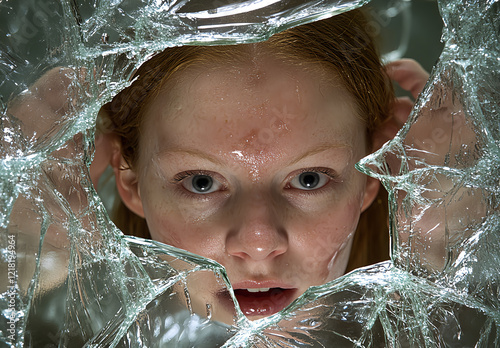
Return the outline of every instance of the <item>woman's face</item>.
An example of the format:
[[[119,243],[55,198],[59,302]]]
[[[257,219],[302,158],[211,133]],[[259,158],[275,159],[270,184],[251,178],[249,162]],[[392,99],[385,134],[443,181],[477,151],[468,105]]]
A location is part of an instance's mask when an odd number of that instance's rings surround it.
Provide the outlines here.
[[[250,318],[258,318],[280,311],[311,286],[323,284],[342,275],[346,268],[354,232],[361,212],[372,202],[379,185],[356,171],[354,165],[366,152],[365,128],[356,113],[354,101],[334,76],[325,77],[318,69],[306,72],[302,69],[265,61],[237,67],[190,68],[181,73],[162,90],[146,110],[145,123],[142,127],[137,177],[130,180],[134,198],[124,201],[132,210],[146,218],[153,239],[215,260],[225,266],[242,311]]]

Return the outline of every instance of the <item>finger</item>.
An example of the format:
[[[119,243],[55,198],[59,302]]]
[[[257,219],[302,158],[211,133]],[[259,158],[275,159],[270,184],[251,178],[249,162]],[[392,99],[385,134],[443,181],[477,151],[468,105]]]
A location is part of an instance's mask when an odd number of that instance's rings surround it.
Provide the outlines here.
[[[430,75],[421,67],[421,65],[414,60],[410,59],[397,60],[386,65],[387,74],[391,79],[397,83],[404,89],[410,92],[414,98],[417,98],[419,93],[422,91]]]
[[[37,97],[46,104],[59,116],[64,115],[66,111],[70,97],[68,88],[76,78],[74,70],[69,68],[58,67],[52,69],[42,76],[32,87],[33,95]]]

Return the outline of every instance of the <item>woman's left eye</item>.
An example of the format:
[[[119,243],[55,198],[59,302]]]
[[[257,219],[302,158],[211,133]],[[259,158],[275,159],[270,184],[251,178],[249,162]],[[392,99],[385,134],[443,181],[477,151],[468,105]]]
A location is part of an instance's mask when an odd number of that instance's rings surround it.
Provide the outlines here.
[[[222,188],[222,184],[211,176],[203,174],[195,174],[197,175],[192,175],[183,179],[182,182],[182,186],[187,190],[193,193],[198,194],[207,194],[218,191]]]
[[[325,186],[332,178],[326,174],[312,171],[307,172],[303,172],[292,179],[289,184],[293,188],[303,190],[314,190],[319,189]]]

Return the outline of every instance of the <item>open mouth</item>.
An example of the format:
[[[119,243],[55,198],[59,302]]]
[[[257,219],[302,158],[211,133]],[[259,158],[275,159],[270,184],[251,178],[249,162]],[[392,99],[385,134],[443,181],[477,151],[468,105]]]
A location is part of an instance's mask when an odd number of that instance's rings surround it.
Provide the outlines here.
[[[235,289],[234,291],[236,298],[243,313],[247,316],[269,316],[280,311],[289,305],[294,300],[297,289],[285,289],[277,287],[275,288],[265,288],[243,289]]]

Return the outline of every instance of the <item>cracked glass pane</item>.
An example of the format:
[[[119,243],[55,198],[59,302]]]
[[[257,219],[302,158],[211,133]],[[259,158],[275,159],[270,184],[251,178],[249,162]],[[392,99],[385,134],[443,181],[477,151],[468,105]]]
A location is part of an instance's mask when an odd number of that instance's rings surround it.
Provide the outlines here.
[[[325,0],[297,1],[145,1],[0,0],[1,141],[0,286],[0,346],[11,347],[488,347],[499,346],[500,188],[500,132],[498,118],[500,106],[499,1],[440,0],[445,48],[403,128],[379,150],[355,164],[359,170],[380,180],[388,192],[391,260],[369,265],[385,258],[375,249],[389,247],[377,226],[386,224],[385,214],[358,224],[360,210],[380,203],[375,182],[354,171],[355,162],[368,153],[367,140],[375,143],[393,95],[372,44],[372,35],[391,37],[383,43],[384,60],[394,60],[404,54],[409,30],[409,1],[373,1],[371,9],[358,10],[370,1]],[[362,226],[377,237],[363,247],[358,237]],[[359,115],[378,114],[383,118],[360,121]]]

